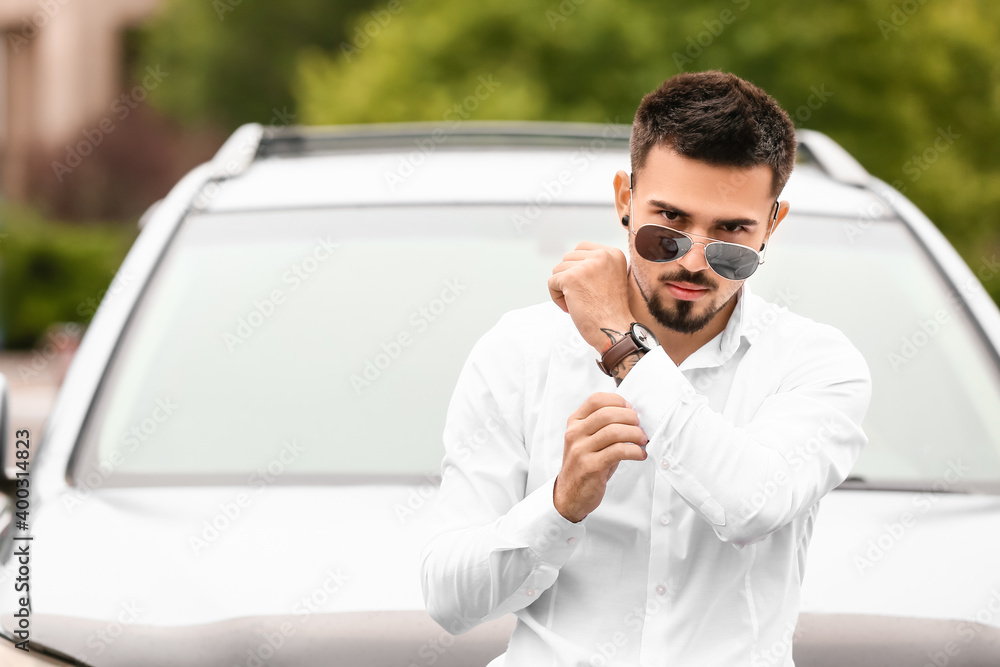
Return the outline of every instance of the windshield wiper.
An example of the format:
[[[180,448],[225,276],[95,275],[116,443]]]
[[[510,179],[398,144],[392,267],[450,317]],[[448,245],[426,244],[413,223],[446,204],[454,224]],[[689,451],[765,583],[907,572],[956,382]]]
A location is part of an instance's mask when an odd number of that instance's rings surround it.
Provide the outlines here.
[[[48,657],[56,659],[68,666],[75,667],[93,667],[92,663],[86,663],[79,660],[72,656],[33,640],[29,639],[28,646],[31,652]],[[18,643],[18,640],[11,636],[5,627],[0,626],[0,641],[13,644]]]

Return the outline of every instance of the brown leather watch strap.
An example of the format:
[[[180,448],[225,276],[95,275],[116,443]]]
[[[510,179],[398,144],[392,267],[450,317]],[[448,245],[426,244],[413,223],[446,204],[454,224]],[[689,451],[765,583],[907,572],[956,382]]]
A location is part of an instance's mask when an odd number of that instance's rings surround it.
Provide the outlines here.
[[[603,354],[601,358],[597,363],[599,368],[607,375],[612,376],[612,370],[627,356],[640,349],[629,330],[626,334],[623,339],[617,342]]]

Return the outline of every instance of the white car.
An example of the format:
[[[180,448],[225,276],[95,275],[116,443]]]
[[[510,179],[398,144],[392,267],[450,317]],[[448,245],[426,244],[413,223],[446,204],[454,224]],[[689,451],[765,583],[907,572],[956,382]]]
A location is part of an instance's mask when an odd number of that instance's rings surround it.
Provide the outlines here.
[[[549,300],[546,281],[564,253],[584,239],[629,250],[613,205],[612,175],[628,166],[629,125],[458,122],[325,128],[240,128],[210,162],[195,168],[142,219],[142,230],[87,330],[39,443],[2,412],[0,450],[35,450],[31,470],[4,470],[7,493],[0,533],[0,665],[484,665],[503,651],[516,619],[511,615],[453,637],[426,615],[417,560],[428,526],[428,507],[440,480],[444,418],[455,382],[472,345],[504,312]],[[799,667],[890,665],[1000,665],[1000,316],[979,282],[1000,270],[994,257],[970,268],[924,215],[896,190],[870,175],[828,136],[799,132],[799,161],[782,195],[792,209],[768,249],[767,265],[750,278],[755,294],[843,331],[867,358],[875,391],[863,427],[870,440],[849,479],[823,499],[809,549],[793,657]]]

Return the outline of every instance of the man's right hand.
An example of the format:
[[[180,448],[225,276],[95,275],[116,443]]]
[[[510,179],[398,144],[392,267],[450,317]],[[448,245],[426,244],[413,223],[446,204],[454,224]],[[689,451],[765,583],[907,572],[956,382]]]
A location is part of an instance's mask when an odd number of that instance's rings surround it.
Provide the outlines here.
[[[581,406],[568,419],[565,437],[563,463],[555,483],[553,499],[557,511],[571,522],[579,522],[598,507],[604,496],[607,483],[621,460],[644,460],[648,457],[644,448],[649,440],[640,427],[638,415],[622,395],[608,392],[597,392],[588,397]]]

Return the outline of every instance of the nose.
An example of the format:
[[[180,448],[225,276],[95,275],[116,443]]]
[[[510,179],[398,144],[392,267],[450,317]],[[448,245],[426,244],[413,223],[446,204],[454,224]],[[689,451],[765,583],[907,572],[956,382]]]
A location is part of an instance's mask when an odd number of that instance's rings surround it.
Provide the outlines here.
[[[692,248],[683,256],[677,260],[684,268],[693,273],[705,270],[710,268],[705,257],[705,244],[695,240]]]

